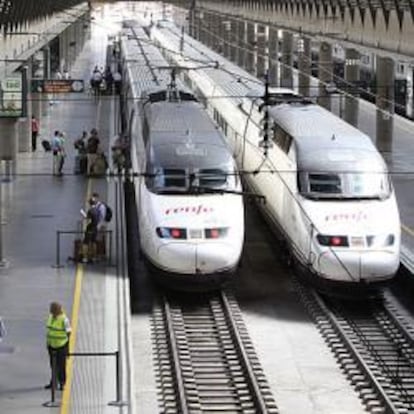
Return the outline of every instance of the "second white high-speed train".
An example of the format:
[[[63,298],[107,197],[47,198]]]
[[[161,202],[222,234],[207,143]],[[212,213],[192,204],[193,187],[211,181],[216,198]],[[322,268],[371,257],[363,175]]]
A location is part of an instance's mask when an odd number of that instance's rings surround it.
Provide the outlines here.
[[[131,153],[133,171],[143,172],[136,179],[136,195],[141,249],[146,259],[156,270],[155,274],[165,284],[174,288],[185,289],[214,288],[229,280],[241,257],[244,237],[244,212],[240,180],[234,159],[223,135],[216,124],[210,119],[204,108],[190,92],[175,84],[174,75],[168,82],[156,80],[157,66],[166,65],[156,48],[147,41],[141,43],[138,52],[125,57],[128,95],[125,103],[129,114],[129,131],[132,146]],[[144,68],[148,66],[152,67],[148,79],[143,79],[148,75]],[[131,40],[124,40],[124,52]]]
[[[164,48],[173,63],[194,67],[185,78],[204,100],[211,114],[221,126],[234,153],[247,184],[255,192],[266,197],[266,203],[261,205],[266,216],[286,241],[294,261],[306,269],[305,273],[320,285],[327,286],[373,284],[391,279],[398,270],[400,247],[400,219],[395,195],[385,162],[368,136],[328,111],[308,100],[300,97],[293,91],[279,88],[271,90],[265,103],[263,85],[257,91],[257,80],[196,41],[187,37],[183,54],[173,52],[180,50],[180,31],[170,28],[154,28],[152,35]],[[262,121],[266,107],[268,111],[268,141],[264,143]],[[209,59],[220,69],[200,67],[199,61]]]

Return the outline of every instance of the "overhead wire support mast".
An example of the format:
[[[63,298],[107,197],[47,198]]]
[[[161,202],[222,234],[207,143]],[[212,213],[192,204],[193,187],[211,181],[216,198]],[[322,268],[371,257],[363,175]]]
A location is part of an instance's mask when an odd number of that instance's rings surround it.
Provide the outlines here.
[[[269,88],[268,73],[264,74],[265,80],[265,89],[263,98],[263,104],[260,105],[259,111],[262,112],[263,110],[263,118],[261,122],[263,129],[261,132],[263,139],[259,143],[259,147],[263,149],[263,152],[265,159],[268,155],[268,150],[273,146],[269,139],[269,109],[270,99]]]

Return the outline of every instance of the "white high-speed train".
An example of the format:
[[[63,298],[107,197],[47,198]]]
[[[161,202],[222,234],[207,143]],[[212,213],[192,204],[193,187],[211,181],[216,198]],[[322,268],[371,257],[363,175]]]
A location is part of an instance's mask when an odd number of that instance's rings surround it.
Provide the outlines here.
[[[267,100],[269,120],[268,136],[270,149],[264,154],[261,120],[264,114],[264,86],[258,87],[256,79],[188,36],[182,53],[171,53],[180,49],[180,32],[171,26],[167,28],[154,28],[151,35],[164,49],[173,63],[193,67],[185,79],[204,99],[212,116],[218,121],[227,137],[247,184],[253,191],[266,197],[266,203],[261,206],[266,216],[286,241],[294,261],[306,270],[305,274],[324,287],[328,286],[372,284],[391,279],[399,268],[400,237],[400,220],[395,195],[385,163],[368,136],[321,107],[287,89],[271,89]],[[199,61],[218,62],[209,68],[200,67]]]
[[[244,212],[240,180],[233,157],[223,135],[216,124],[210,119],[204,108],[190,92],[175,84],[174,77],[166,80],[164,68],[168,65],[155,47],[151,45],[142,29],[135,28],[133,36],[123,37],[121,48],[124,60],[125,74],[128,92],[125,102],[129,116],[129,132],[131,139],[132,170],[145,173],[136,179],[136,195],[141,249],[149,263],[155,267],[157,278],[171,287],[183,289],[214,288],[229,280],[241,257],[244,237]],[[156,68],[160,66],[164,66],[161,77]]]

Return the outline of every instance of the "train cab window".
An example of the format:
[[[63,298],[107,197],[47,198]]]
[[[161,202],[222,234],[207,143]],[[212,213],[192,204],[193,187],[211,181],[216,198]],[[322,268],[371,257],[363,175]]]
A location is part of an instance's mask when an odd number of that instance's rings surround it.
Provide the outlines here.
[[[341,193],[341,181],[339,176],[335,174],[309,174],[309,188],[310,192],[323,193],[336,194]]]
[[[186,171],[183,169],[164,169],[163,171],[164,185],[166,187],[185,187],[186,185]]]
[[[349,195],[355,198],[378,198],[383,199],[388,197],[391,192],[391,186],[389,178],[387,174],[381,172],[377,173],[371,173],[366,172],[362,173],[350,173],[344,174],[344,178],[347,185],[347,191]]]
[[[149,167],[147,170],[146,184],[149,189],[157,193],[160,192],[173,192],[180,189],[185,189],[187,184],[187,175],[185,169],[180,169],[155,167],[153,168]]]
[[[152,103],[160,102],[161,101],[165,101],[167,97],[167,93],[165,90],[161,90],[163,91],[160,91],[149,94],[149,101]]]
[[[193,94],[187,92],[179,91],[180,100],[183,101],[197,101],[197,100]]]
[[[321,198],[350,199],[383,199],[388,197],[391,192],[391,186],[388,175],[382,172],[376,173],[359,173],[355,172],[345,173],[314,173],[300,172],[298,181],[300,194],[312,198]]]
[[[227,182],[227,177],[228,175],[226,171],[221,169],[203,169],[199,171],[199,185],[207,187],[218,188],[224,186]]]

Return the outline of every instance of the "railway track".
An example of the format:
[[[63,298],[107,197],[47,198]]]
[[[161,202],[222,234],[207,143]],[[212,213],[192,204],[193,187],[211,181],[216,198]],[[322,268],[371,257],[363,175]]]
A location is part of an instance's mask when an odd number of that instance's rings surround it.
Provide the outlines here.
[[[347,301],[331,298],[324,299],[315,292],[300,285],[298,288],[302,299],[345,374],[358,393],[367,410],[373,413],[399,414],[414,413],[414,341],[413,330],[399,313],[397,306],[384,297],[362,301]]]
[[[152,321],[157,360],[157,377],[159,392],[159,404],[163,413],[198,413],[209,412],[232,413],[262,413],[277,414],[278,410],[275,403],[245,327],[237,302],[225,293],[221,292],[210,296],[200,296],[189,300],[182,297],[164,296],[154,310]]]

